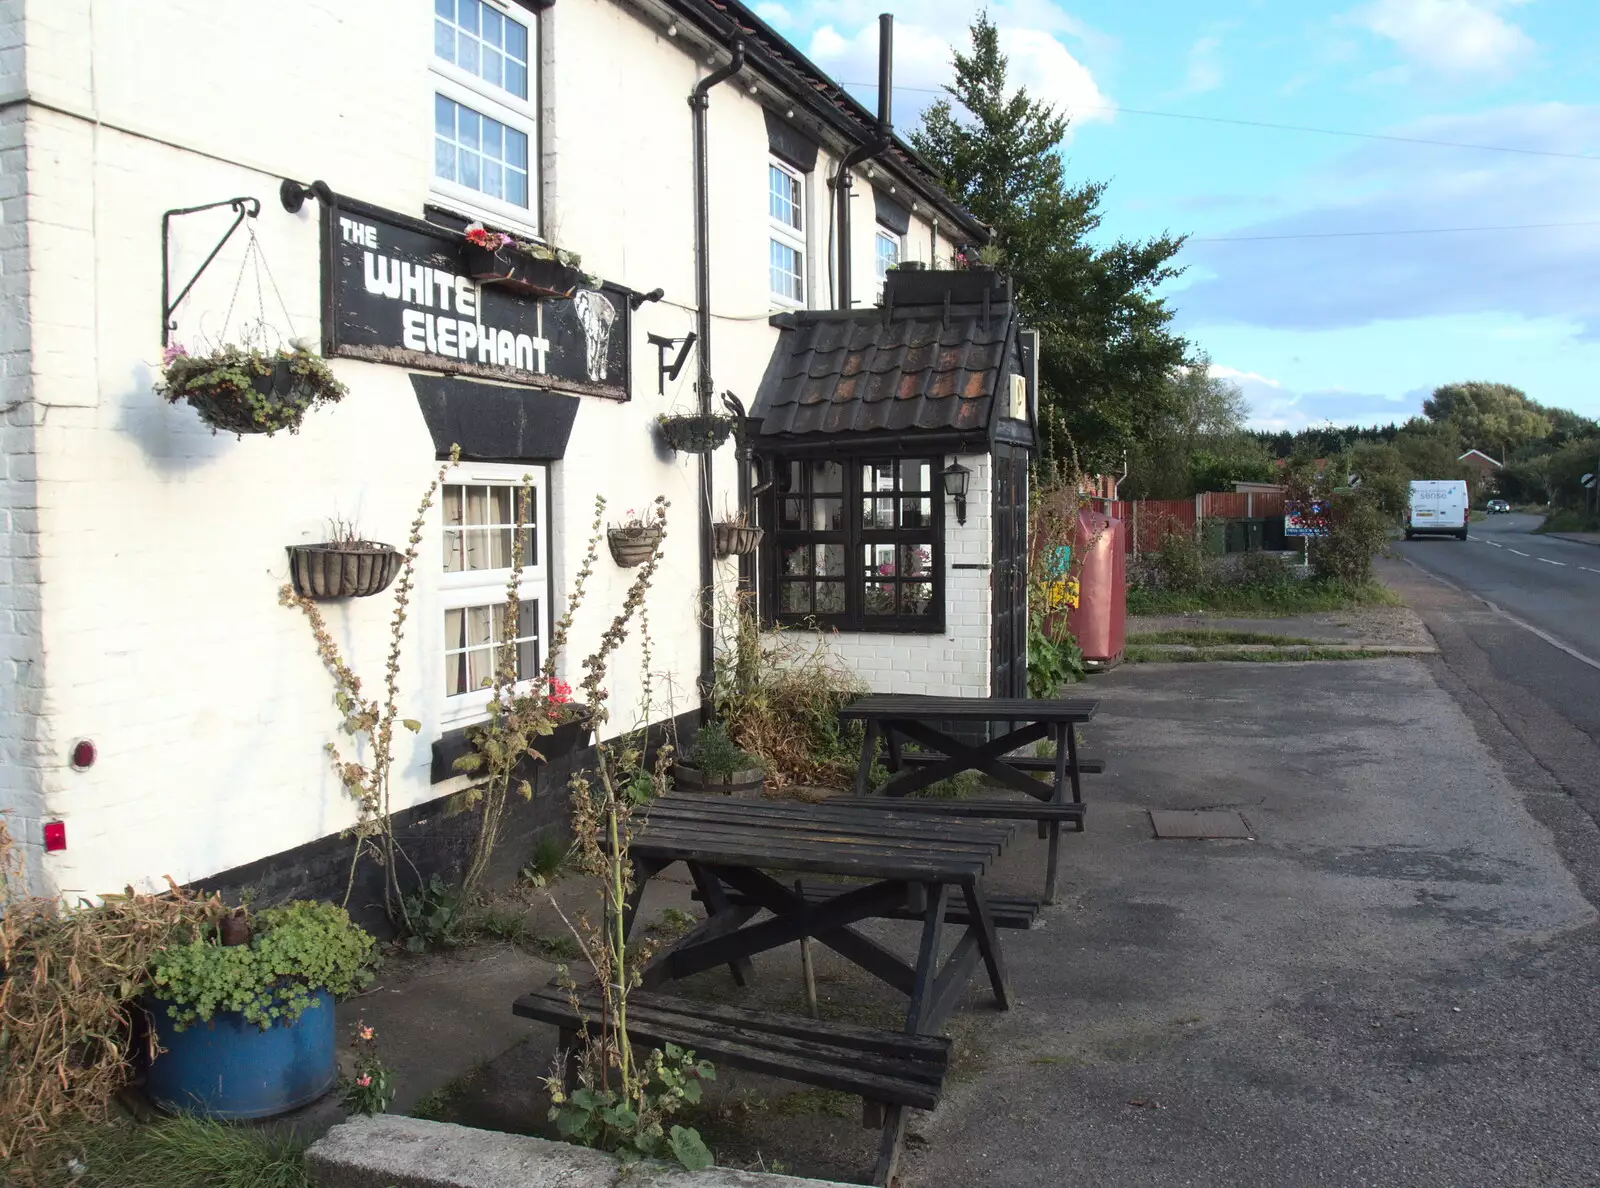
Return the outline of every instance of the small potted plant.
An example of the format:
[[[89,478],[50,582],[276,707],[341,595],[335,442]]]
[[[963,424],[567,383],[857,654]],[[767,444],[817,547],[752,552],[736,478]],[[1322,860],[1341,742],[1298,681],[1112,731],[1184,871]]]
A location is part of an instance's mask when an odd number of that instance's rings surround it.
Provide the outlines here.
[[[480,282],[493,284],[531,296],[569,298],[578,287],[587,283],[595,287],[580,269],[581,257],[576,253],[517,238],[502,232],[488,230],[474,222],[465,231],[465,264],[470,275]]]
[[[764,535],[762,528],[750,526],[745,513],[739,512],[713,525],[715,553],[719,558],[753,553],[759,545]]]
[[[371,596],[387,588],[398,574],[404,557],[390,545],[363,539],[354,525],[335,519],[330,522],[330,540],[316,544],[287,546],[291,581],[296,594],[316,599]]]
[[[659,546],[664,531],[659,523],[649,523],[634,509],[629,509],[623,524],[608,527],[608,544],[615,561],[621,566],[632,567],[645,563]]]
[[[289,347],[269,351],[228,344],[205,354],[190,354],[182,345],[173,344],[163,351],[163,377],[155,388],[170,404],[185,400],[215,432],[271,435],[282,428],[297,433],[308,410],[340,401],[349,390],[335,378],[327,363],[303,340],[294,340]]]
[[[685,760],[674,766],[674,781],[680,789],[749,798],[761,795],[764,789],[764,770],[759,760],[734,744],[721,723],[711,722],[701,728]]]
[[[711,453],[726,442],[737,426],[738,418],[728,414],[694,413],[690,414],[662,414],[656,417],[663,440],[673,450],[686,453]]]
[[[149,1012],[160,1052],[150,1064],[146,1090],[163,1107],[234,1119],[267,1117],[295,1109],[325,1094],[337,1080],[334,1000],[370,984],[374,938],[352,923],[344,909],[325,902],[298,901],[252,914],[241,908],[186,944],[164,949],[152,964]]]

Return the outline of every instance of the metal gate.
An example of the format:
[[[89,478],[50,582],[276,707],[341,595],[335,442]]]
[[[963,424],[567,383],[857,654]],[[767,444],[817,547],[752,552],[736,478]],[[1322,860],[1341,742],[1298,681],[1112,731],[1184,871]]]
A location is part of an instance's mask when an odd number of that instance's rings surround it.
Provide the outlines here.
[[[991,694],[996,697],[1027,697],[1027,646],[1028,624],[1027,585],[1028,547],[1028,452],[1023,448],[997,443],[992,454],[993,476],[993,541],[991,667]]]

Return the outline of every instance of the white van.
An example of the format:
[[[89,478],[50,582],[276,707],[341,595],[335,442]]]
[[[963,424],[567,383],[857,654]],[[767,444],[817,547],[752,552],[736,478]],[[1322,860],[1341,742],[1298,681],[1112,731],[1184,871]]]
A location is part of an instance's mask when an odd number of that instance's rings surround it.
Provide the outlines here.
[[[1404,533],[1407,540],[1421,534],[1449,534],[1466,541],[1468,535],[1468,491],[1466,483],[1460,480],[1418,480],[1411,482],[1407,515]]]

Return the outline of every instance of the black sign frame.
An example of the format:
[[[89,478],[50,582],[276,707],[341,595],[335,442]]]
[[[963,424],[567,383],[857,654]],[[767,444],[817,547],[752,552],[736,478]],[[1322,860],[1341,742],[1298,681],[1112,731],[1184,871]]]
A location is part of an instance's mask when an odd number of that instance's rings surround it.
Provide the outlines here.
[[[624,402],[632,399],[632,289],[603,282],[598,290],[582,290],[569,299],[527,297],[491,283],[473,282],[462,267],[464,237],[453,229],[340,195],[322,203],[321,223],[323,352],[326,356],[354,358],[435,373],[477,376],[534,388],[575,393]],[[396,281],[402,265],[430,269],[426,303],[388,293],[373,293],[362,270],[371,266],[366,258],[382,248],[394,253],[379,262],[379,269],[392,264]],[[447,317],[440,306],[440,334],[435,338],[435,297],[444,304],[459,290],[445,279],[452,276],[473,293],[473,328],[466,318]],[[602,310],[604,334],[591,336],[596,319],[587,322],[579,311],[580,299],[586,312]],[[414,348],[447,341],[452,352]],[[478,338],[494,341],[484,325],[498,333],[498,351]],[[591,341],[600,341],[604,349],[590,356]],[[443,321],[451,322],[451,335],[443,333]],[[379,242],[385,228],[393,242]]]

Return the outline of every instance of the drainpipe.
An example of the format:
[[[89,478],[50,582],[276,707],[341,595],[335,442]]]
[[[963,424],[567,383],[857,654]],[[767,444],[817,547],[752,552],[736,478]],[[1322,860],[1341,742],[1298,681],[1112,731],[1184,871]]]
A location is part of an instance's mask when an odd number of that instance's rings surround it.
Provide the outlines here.
[[[839,206],[837,244],[838,309],[851,310],[851,263],[850,206],[853,181],[849,171],[853,166],[883,155],[892,148],[892,86],[893,14],[884,13],[879,16],[880,36],[878,82],[878,114],[876,136],[870,143],[853,148],[843,157],[830,184]]]
[[[695,282],[698,331],[697,362],[698,412],[710,414],[713,389],[711,366],[711,289],[709,247],[709,180],[707,138],[707,117],[710,90],[742,70],[745,58],[745,41],[735,39],[728,64],[702,79],[693,89],[688,100],[692,113],[692,135],[694,162],[695,246],[696,267]],[[714,679],[714,585],[712,511],[712,455],[707,452],[699,454],[698,527],[701,625],[699,678],[702,722],[708,717],[711,691]]]

